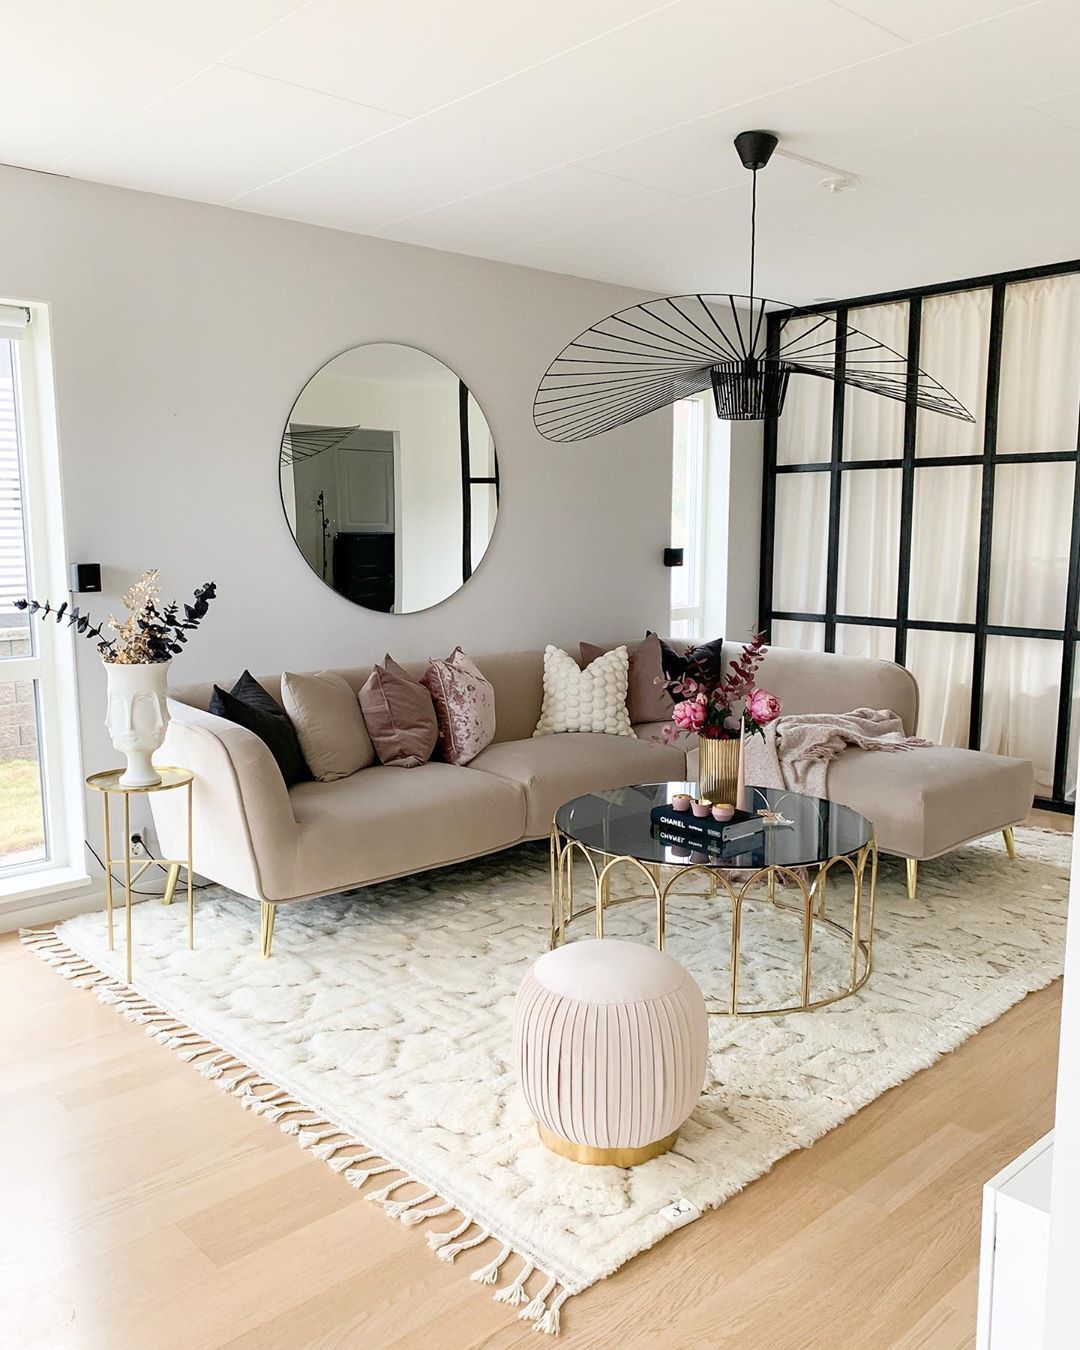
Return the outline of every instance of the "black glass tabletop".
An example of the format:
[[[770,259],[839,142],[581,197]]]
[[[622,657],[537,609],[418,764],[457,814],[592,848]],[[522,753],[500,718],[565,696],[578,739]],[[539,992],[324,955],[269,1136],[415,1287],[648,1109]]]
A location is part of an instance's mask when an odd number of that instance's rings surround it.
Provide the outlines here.
[[[747,835],[745,826],[732,828],[721,849],[707,852],[677,843],[649,818],[653,808],[669,803],[676,792],[696,795],[696,784],[672,781],[603,791],[575,798],[557,810],[554,823],[562,834],[608,856],[625,856],[669,866],[703,864],[723,868],[755,869],[767,866],[800,867],[855,853],[872,839],[872,823],[852,809],[833,802],[780,789],[747,787],[747,810],[756,814],[766,810],[779,820]]]

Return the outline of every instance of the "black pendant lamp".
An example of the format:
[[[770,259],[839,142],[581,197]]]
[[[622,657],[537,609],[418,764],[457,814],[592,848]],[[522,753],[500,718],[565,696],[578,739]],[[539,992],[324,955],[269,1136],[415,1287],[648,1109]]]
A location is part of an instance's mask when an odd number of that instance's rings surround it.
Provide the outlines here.
[[[778,143],[776,135],[763,131],[745,131],[733,141],[744,167],[752,172],[749,294],[689,294],[658,299],[617,312],[581,334],[552,362],[537,391],[533,411],[535,426],[547,439],[561,443],[587,439],[711,387],[719,419],[753,422],[781,415],[790,377],[799,374],[829,378],[891,399],[911,399],[921,408],[970,422],[975,420],[959,401],[923,370],[911,367],[904,356],[833,316],[755,296],[757,172],[766,166]],[[796,310],[808,321],[789,336],[783,325],[771,347],[766,316]],[[843,358],[838,373],[837,348],[842,344]]]

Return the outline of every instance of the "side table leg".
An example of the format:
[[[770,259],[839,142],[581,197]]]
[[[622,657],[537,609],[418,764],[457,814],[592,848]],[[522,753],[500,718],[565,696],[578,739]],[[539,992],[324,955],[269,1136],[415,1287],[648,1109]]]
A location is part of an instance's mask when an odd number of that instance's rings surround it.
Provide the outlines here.
[[[109,796],[108,791],[103,791],[104,820],[105,882],[108,935],[108,947],[110,951],[115,950],[112,876],[111,837]]]
[[[123,797],[125,896],[126,963],[126,981],[130,985],[132,977],[132,910],[131,865],[130,808],[130,793],[124,792]]]
[[[188,901],[188,941],[189,951],[194,949],[194,914],[193,885],[193,782],[189,781],[187,788],[187,879]]]

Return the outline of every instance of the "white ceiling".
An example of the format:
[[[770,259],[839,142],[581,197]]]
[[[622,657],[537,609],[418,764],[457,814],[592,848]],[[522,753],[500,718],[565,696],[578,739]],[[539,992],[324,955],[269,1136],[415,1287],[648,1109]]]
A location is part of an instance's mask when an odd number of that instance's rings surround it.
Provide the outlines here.
[[[1075,0],[651,0],[310,0],[0,0],[5,41],[0,100],[0,161],[661,291],[745,289],[749,182],[730,145],[738,130],[763,126],[780,134],[782,148],[860,176],[859,189],[832,196],[821,187],[824,171],[777,157],[759,184],[759,292],[794,301],[854,294],[1075,257],[1080,251],[1080,7]]]

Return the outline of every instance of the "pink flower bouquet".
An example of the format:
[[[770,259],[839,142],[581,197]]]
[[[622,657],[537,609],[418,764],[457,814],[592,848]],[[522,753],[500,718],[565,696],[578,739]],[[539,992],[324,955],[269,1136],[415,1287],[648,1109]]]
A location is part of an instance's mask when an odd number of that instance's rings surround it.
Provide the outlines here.
[[[756,675],[766,653],[762,635],[756,634],[729,665],[727,671],[717,677],[695,661],[692,647],[686,652],[687,668],[682,675],[664,683],[674,702],[671,725],[664,727],[660,738],[667,743],[673,743],[682,732],[690,732],[709,739],[736,739],[742,734],[763,734],[765,726],[778,718],[782,710],[781,699],[756,684]]]

